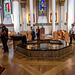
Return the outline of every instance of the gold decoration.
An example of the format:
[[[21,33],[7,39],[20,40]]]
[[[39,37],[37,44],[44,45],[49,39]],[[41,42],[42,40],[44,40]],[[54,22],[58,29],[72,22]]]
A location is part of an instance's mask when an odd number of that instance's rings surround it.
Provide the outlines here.
[[[28,14],[28,21],[30,24],[30,14]],[[33,21],[35,24],[35,14],[33,14]]]
[[[57,13],[55,13],[55,22],[57,22]],[[52,22],[52,12],[50,15],[50,22]]]

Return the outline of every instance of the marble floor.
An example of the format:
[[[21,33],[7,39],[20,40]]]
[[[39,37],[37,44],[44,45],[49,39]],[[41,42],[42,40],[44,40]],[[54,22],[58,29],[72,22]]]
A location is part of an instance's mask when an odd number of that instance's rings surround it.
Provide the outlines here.
[[[3,67],[7,68],[6,69],[2,75],[75,75],[75,44],[72,44],[72,47],[73,53],[69,55],[57,60],[53,59],[52,60],[50,59],[41,59],[37,58],[39,59],[34,58],[36,59],[31,59],[24,56],[25,55],[20,54],[13,50],[13,46],[11,44],[9,47],[9,53],[3,54],[3,51],[1,46],[0,49],[0,63]]]

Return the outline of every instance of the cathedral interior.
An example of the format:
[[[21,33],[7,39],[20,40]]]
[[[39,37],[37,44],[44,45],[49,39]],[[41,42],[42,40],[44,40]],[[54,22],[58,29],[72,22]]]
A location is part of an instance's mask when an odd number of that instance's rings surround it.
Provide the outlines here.
[[[71,38],[69,34],[70,31],[72,27],[72,23],[74,26],[74,39],[75,37],[75,0],[0,0],[0,75],[75,75],[75,41],[73,38],[72,40],[72,44],[70,45]],[[10,52],[4,53],[3,54],[4,47],[2,43],[1,36],[2,28],[3,24],[8,30],[8,39],[7,44],[9,51]],[[40,32],[40,39],[38,39],[37,32],[37,28],[39,28]],[[32,31],[36,32],[35,33],[35,37],[33,41],[32,39]]]

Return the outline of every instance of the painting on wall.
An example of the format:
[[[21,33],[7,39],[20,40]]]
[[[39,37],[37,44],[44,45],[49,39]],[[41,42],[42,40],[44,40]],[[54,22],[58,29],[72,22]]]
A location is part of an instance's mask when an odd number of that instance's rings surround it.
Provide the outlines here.
[[[46,0],[38,0],[38,4],[39,16],[46,16],[47,15],[47,11]]]
[[[30,14],[28,14],[28,23],[30,23]],[[35,24],[35,14],[33,14],[33,21]]]
[[[50,22],[52,22],[52,13],[50,13]],[[55,13],[55,22],[57,22],[57,13]]]
[[[10,17],[11,15],[11,9],[10,4],[10,0],[5,0],[4,3],[4,17]]]

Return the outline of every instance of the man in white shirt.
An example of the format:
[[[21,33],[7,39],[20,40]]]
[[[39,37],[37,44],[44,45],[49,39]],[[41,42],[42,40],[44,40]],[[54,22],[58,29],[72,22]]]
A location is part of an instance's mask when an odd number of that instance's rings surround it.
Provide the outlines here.
[[[75,27],[73,23],[72,26],[72,27],[69,33],[70,37],[70,44],[72,44],[72,37],[75,41]]]

